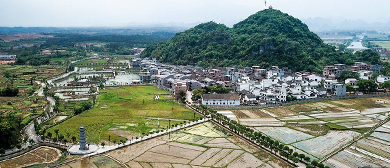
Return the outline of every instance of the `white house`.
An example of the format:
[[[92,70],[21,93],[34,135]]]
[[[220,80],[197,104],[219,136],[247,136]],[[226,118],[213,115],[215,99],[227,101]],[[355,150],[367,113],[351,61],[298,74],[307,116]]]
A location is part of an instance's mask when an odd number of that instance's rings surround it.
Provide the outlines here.
[[[206,106],[239,106],[240,104],[240,96],[237,94],[203,94],[202,97],[202,104]]]
[[[356,86],[357,84],[357,79],[353,78],[349,78],[345,80],[345,84],[349,84],[353,86]]]
[[[312,81],[321,82],[323,78],[320,76],[315,75],[317,74],[313,74],[306,77],[307,82],[308,81]]]
[[[376,80],[377,80],[378,83],[383,83],[390,80],[390,76],[387,76],[379,75]]]

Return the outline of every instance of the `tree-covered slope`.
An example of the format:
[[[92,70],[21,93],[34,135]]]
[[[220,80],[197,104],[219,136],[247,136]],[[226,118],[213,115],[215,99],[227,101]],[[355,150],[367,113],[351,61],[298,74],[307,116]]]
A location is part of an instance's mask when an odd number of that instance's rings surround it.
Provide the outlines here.
[[[259,65],[264,68],[275,65],[282,67],[288,67],[296,71],[300,70],[321,71],[324,65],[338,63],[343,63],[350,64],[356,61],[364,61],[362,56],[336,51],[335,48],[326,44],[303,23],[299,20],[278,10],[270,10],[261,11],[236,24],[231,28],[212,22],[201,24],[184,32],[178,34],[167,42],[152,45],[146,48],[142,55],[144,57],[154,57],[163,62],[182,65],[193,64],[203,66],[233,66],[231,65],[246,66]],[[369,60],[380,60],[378,56]]]

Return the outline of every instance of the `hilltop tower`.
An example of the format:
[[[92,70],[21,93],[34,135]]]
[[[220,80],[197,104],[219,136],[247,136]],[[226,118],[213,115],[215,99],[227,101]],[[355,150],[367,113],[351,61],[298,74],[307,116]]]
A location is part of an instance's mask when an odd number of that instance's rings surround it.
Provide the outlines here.
[[[264,0],[264,10],[267,9],[267,4],[266,0]]]

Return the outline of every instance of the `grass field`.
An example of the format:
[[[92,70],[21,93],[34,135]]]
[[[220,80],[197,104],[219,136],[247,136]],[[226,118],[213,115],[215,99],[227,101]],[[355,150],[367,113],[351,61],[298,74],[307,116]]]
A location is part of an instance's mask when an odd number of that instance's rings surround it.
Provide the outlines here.
[[[390,41],[371,41],[369,42],[373,45],[378,45],[384,48],[389,49],[390,49]]]
[[[111,141],[116,140],[117,142],[125,137],[123,134],[130,134],[135,137],[138,136],[139,132],[144,133],[157,129],[158,125],[158,120],[154,118],[161,118],[160,123],[160,128],[166,128],[168,124],[168,121],[163,119],[174,119],[191,120],[194,116],[194,112],[172,101],[173,99],[168,92],[159,89],[153,86],[135,86],[131,87],[108,88],[102,90],[97,99],[97,102],[92,109],[69,119],[56,126],[52,127],[48,131],[54,134],[54,129],[59,129],[59,134],[66,135],[67,132],[78,138],[78,129],[82,124],[86,129],[87,141],[97,143],[101,141],[107,141],[110,134],[111,138]],[[160,99],[154,101],[154,95],[160,94]],[[172,120],[171,124],[179,123],[180,121],[173,122]]]

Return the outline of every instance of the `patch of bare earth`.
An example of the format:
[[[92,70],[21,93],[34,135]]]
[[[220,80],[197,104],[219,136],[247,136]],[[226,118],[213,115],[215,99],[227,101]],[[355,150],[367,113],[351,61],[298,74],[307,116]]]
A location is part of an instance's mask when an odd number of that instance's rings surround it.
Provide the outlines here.
[[[269,118],[273,116],[268,115],[270,114],[265,113],[262,111],[258,109],[255,109],[250,111],[259,117],[262,118]]]
[[[181,158],[180,158],[172,156],[160,154],[148,151],[135,159],[134,159],[135,161],[144,162],[153,162],[170,163],[174,163],[187,164],[192,160]]]
[[[231,162],[243,153],[245,152],[241,150],[234,150],[225,157],[223,158],[213,166],[218,167],[225,167]]]
[[[245,141],[238,137],[235,136],[227,138],[235,144],[239,146],[246,151],[253,153],[259,151],[259,149]]]
[[[265,162],[263,162],[252,155],[248,153],[244,153],[235,160],[228,165],[227,167],[230,168],[235,168],[239,167],[246,168],[257,167],[263,164]]]
[[[210,149],[206,151],[195,159],[191,161],[191,165],[201,165],[208,159],[217,153],[222,149],[219,148],[210,148]]]
[[[129,162],[130,161],[149,150],[150,149],[156,146],[166,143],[166,141],[161,138],[166,136],[161,136],[163,137],[154,138],[150,140],[141,142],[136,144],[132,145],[116,150],[112,151],[106,154],[122,162],[123,163]]]
[[[156,153],[173,156],[192,160],[193,159],[202,153],[202,151],[194,150],[186,148],[179,147],[166,144],[164,144],[153,148],[150,150],[149,151]]]

